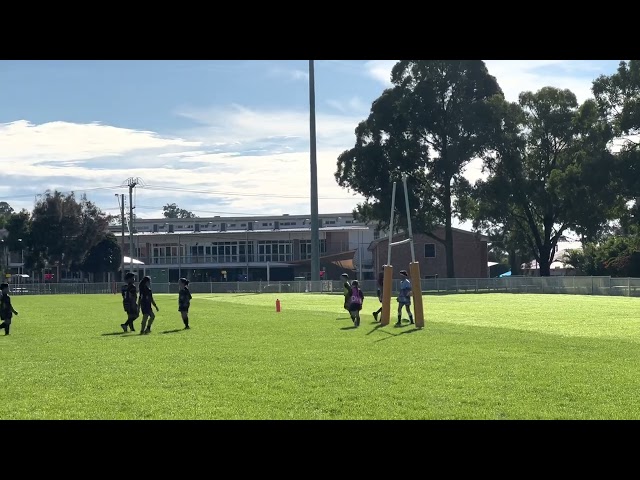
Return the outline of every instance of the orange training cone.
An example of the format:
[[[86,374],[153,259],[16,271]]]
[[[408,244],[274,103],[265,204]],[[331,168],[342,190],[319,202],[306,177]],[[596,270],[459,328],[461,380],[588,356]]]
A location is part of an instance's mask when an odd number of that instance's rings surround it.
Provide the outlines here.
[[[276,312],[280,312],[281,311],[281,307],[280,300],[278,299],[276,299]]]

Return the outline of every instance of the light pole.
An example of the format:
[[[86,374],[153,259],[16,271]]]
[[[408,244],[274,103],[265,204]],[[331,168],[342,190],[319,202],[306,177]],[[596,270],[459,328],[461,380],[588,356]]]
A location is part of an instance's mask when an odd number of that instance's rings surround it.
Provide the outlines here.
[[[8,269],[8,262],[6,250],[7,247],[4,238],[0,239],[0,243],[2,244],[3,249],[2,266],[3,276],[6,276],[6,269]]]
[[[24,269],[24,257],[23,240],[20,238],[18,241],[20,245],[21,251],[21,265],[19,269],[18,282],[18,283],[22,283],[22,276]]]
[[[318,206],[317,164],[316,139],[316,123],[315,100],[315,85],[314,64],[314,60],[309,60],[309,91],[310,113],[310,180],[311,186],[310,190],[311,210],[311,281],[319,281],[320,258],[319,251],[319,229]]]

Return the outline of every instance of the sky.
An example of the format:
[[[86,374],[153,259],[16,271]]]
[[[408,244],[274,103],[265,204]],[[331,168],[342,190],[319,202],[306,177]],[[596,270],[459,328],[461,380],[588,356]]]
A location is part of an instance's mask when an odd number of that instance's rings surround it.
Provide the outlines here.
[[[310,214],[309,111],[308,60],[175,60],[15,61],[1,60],[0,71],[0,201],[7,201],[17,212],[23,208],[31,211],[38,196],[48,190],[85,195],[107,213],[119,214],[117,194],[128,194],[127,179],[138,178],[141,184],[134,189],[135,215],[141,218],[162,218],[162,207],[171,202],[200,216]],[[372,103],[390,84],[390,73],[395,60],[319,60],[314,63],[317,143],[318,213],[350,213],[363,198],[338,186],[334,175],[339,154],[355,145],[355,127],[367,117]],[[497,79],[508,100],[516,101],[520,92],[550,86],[572,89],[580,102],[590,97],[591,82],[599,75],[615,73],[620,60],[485,60],[489,71]],[[471,162],[465,174],[472,182],[481,176],[479,161]]]

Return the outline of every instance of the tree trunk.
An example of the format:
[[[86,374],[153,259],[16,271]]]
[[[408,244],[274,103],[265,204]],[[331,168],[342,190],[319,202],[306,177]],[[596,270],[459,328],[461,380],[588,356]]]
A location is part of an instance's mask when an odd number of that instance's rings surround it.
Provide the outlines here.
[[[540,250],[539,272],[541,277],[550,277],[550,263],[551,265],[550,256],[551,248],[548,246],[543,246]]]
[[[520,275],[520,270],[519,259],[517,254],[515,248],[509,250],[509,260],[511,272],[511,276]]]
[[[445,184],[444,208],[445,210],[445,246],[446,256],[447,278],[455,278],[454,261],[453,235],[452,228],[452,219],[451,196],[450,179]]]

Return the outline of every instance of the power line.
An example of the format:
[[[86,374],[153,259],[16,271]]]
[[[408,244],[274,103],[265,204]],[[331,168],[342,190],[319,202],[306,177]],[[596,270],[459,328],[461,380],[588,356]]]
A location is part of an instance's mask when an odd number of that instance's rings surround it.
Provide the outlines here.
[[[106,186],[104,187],[99,187],[81,188],[73,189],[66,191],[53,190],[49,189],[52,192],[56,191],[62,194],[67,195],[73,193],[83,193],[88,191],[103,190],[110,190],[123,188],[120,186]],[[21,198],[32,197],[40,195],[44,195],[44,192],[40,193],[33,193],[27,194],[11,195],[11,198]]]
[[[188,193],[194,193],[212,195],[240,196],[251,197],[263,197],[280,198],[303,199],[308,199],[310,196],[283,195],[255,193],[245,193],[225,192],[209,190],[210,191],[195,190],[183,188],[158,186],[151,186],[147,185],[140,188],[151,190],[155,190],[178,191]],[[339,197],[318,197],[319,199],[326,200],[340,200],[363,199],[365,198],[355,196],[351,198]]]
[[[226,215],[239,216],[268,216],[273,214],[258,213],[236,212],[210,211],[197,209],[197,213],[205,213]],[[136,209],[155,210],[162,210],[163,206],[154,206],[136,205],[135,207]],[[101,209],[101,210],[105,211],[120,210],[116,207],[109,207],[111,208]],[[187,218],[182,220],[188,220]]]

